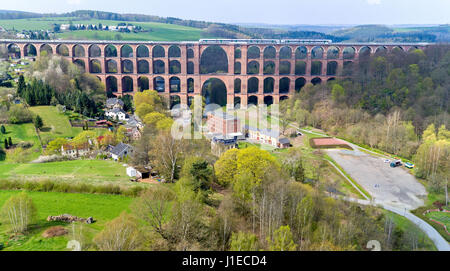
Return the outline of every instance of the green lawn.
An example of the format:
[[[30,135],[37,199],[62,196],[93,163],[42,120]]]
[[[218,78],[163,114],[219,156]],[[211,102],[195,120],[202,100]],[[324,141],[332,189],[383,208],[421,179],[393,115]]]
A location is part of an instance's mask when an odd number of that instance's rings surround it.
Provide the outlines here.
[[[61,113],[58,112],[55,106],[34,106],[29,109],[36,114],[38,114],[43,120],[44,126],[40,132],[41,139],[44,144],[58,137],[74,137],[84,130],[80,127],[71,127],[67,114]],[[99,136],[106,131],[106,129],[94,129]]]
[[[31,123],[26,123],[24,124],[14,124],[16,125],[8,124],[5,125],[6,130],[6,134],[0,134],[0,142],[2,145],[5,138],[11,137],[13,145],[21,142],[21,141],[33,143],[33,145],[27,152],[27,160],[31,160],[36,159],[40,155],[42,151],[41,146],[39,140],[35,131],[34,125]],[[9,162],[8,155],[7,153],[5,162]]]
[[[35,164],[29,163],[25,163],[21,164],[17,163],[0,163],[0,179],[8,179],[12,180],[16,179],[31,180],[54,180],[72,182],[84,182],[94,184],[102,184],[133,185],[149,185],[144,183],[138,184],[129,181],[129,178],[126,174],[126,168],[120,163],[108,160],[74,160],[72,161],[68,161],[44,163]]]
[[[195,41],[201,38],[203,30],[198,28],[169,24],[149,22],[126,22],[137,26],[141,26],[146,32],[132,33],[123,33],[108,31],[90,31],[82,30],[61,32],[56,35],[57,38],[68,39],[82,39],[105,40],[115,40],[118,38],[115,36],[119,34],[122,40],[134,40],[175,41],[190,40]],[[56,17],[54,18],[38,18],[7,20],[0,20],[0,26],[1,26],[9,30],[13,28],[17,30],[41,30],[46,29],[53,30],[53,23],[62,24],[68,24],[72,20],[73,24],[93,24],[97,25],[101,23],[104,25],[116,25],[125,21],[101,20],[96,19],[86,20],[82,20],[78,18],[60,17]]]
[[[55,225],[64,225],[71,232],[71,225],[57,222],[47,222],[46,219],[49,215],[69,214],[85,218],[92,216],[97,221],[92,225],[83,224],[83,231],[89,240],[104,227],[105,223],[118,216],[122,211],[127,210],[133,198],[114,195],[78,194],[50,192],[25,192],[32,197],[38,213],[38,221],[32,228],[29,234],[16,240],[8,240],[9,235],[5,226],[0,225],[0,243],[5,244],[5,250],[66,250],[67,241],[71,239],[69,235],[47,239],[41,236],[43,232],[48,228]],[[21,191],[0,191],[0,207],[10,197]]]

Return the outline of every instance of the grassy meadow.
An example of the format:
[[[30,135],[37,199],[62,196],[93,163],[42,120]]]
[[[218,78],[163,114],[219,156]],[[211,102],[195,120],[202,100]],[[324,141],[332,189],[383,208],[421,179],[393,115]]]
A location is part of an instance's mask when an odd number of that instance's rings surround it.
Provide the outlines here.
[[[54,216],[64,214],[69,214],[84,218],[92,216],[96,222],[90,225],[82,224],[82,233],[89,244],[94,236],[104,227],[107,222],[118,216],[121,212],[129,210],[129,206],[133,198],[115,195],[79,194],[51,192],[26,192],[32,199],[37,209],[37,220],[26,236],[17,236],[12,238],[5,225],[0,225],[0,244],[4,244],[4,251],[12,250],[29,251],[67,250],[67,242],[72,239],[71,235],[72,225],[60,222],[49,222],[45,219],[50,215]],[[42,237],[42,233],[50,226],[62,225],[69,231],[68,235],[50,238],[46,238]],[[4,204],[8,198],[21,192],[19,191],[0,191],[0,207]]]
[[[56,34],[56,38],[67,39],[109,40],[131,40],[142,41],[146,40],[161,41],[195,41],[201,38],[203,30],[198,28],[169,24],[150,22],[124,22],[130,23],[136,26],[141,26],[145,32],[133,33],[124,33],[109,31],[98,31],[94,30],[90,31],[84,30],[70,31],[66,31]],[[73,24],[93,24],[97,25],[101,23],[104,25],[116,25],[125,21],[101,20],[96,19],[84,20],[78,18],[62,17],[56,17],[54,18],[37,18],[6,20],[0,20],[0,25],[8,30],[14,29],[19,31],[24,30],[53,30],[53,24],[69,24],[71,20]]]

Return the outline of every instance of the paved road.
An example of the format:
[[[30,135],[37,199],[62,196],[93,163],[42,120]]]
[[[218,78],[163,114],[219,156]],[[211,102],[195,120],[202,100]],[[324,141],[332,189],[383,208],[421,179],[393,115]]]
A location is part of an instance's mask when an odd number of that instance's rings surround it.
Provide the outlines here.
[[[395,207],[380,201],[376,200],[371,201],[351,198],[347,197],[338,197],[344,200],[355,202],[359,204],[366,205],[380,206],[385,209],[392,212],[405,217],[417,226],[424,232],[428,235],[428,237],[432,240],[436,247],[440,251],[450,251],[450,246],[448,242],[439,234],[439,232],[426,222],[408,211],[408,210]]]

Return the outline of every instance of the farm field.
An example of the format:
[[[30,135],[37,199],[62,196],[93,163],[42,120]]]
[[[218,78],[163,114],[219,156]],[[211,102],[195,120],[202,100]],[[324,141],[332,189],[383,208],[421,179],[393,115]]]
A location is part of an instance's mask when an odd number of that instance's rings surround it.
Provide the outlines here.
[[[199,40],[202,36],[202,29],[177,25],[151,22],[124,22],[126,23],[130,23],[136,26],[140,26],[147,32],[131,33],[124,33],[109,31],[89,31],[81,30],[64,32],[56,34],[56,38],[67,39],[79,39],[102,40],[117,40],[120,34],[120,39],[125,40],[135,40],[139,41],[143,40],[166,41]],[[125,21],[101,20],[96,19],[88,20],[80,20],[79,18],[59,17],[53,18],[38,18],[7,20],[0,20],[0,26],[9,29],[23,30],[24,29],[30,30],[51,29],[53,28],[53,24],[69,24],[71,20],[73,24],[93,24],[97,25],[101,23],[104,25],[116,25]]]
[[[51,192],[25,192],[32,198],[37,210],[38,221],[32,227],[29,234],[16,239],[8,240],[9,235],[3,225],[0,225],[0,242],[6,247],[2,250],[22,250],[20,251],[33,250],[39,251],[46,250],[66,250],[67,241],[71,239],[71,225],[59,222],[47,222],[46,219],[49,215],[54,215],[69,214],[85,218],[92,216],[96,222],[92,224],[83,224],[82,231],[89,242],[104,226],[109,221],[116,217],[123,211],[127,211],[132,199],[129,197],[114,195],[82,194],[78,194]],[[62,225],[69,231],[69,235],[51,238],[42,238],[42,234],[48,227]],[[0,191],[0,207],[4,204],[7,199],[13,195],[17,195],[21,191]]]
[[[67,161],[43,163],[21,163],[0,163],[0,179],[9,179],[13,180],[17,179],[32,180],[52,180],[72,182],[82,182],[94,184],[136,185],[147,185],[145,184],[138,184],[130,182],[129,178],[126,174],[126,169],[122,164],[108,160],[75,160],[71,161]]]

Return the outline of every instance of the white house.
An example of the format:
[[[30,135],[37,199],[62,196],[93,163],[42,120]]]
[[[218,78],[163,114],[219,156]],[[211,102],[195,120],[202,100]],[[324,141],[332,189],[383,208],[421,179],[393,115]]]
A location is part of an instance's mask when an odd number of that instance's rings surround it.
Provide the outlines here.
[[[86,156],[90,151],[90,147],[89,143],[85,143],[79,146],[74,146],[71,144],[65,144],[61,146],[61,155],[65,156],[69,156],[75,158],[82,156]]]
[[[246,130],[248,131],[248,138],[259,143],[263,144],[267,144],[277,148],[286,148],[290,146],[290,142],[289,139],[285,138],[280,138],[280,133],[274,130],[264,129],[260,129],[252,127],[246,126]]]
[[[121,109],[117,108],[113,108],[115,109],[108,110],[105,112],[105,116],[110,118],[113,119],[123,120],[127,120],[127,116],[126,112]]]

